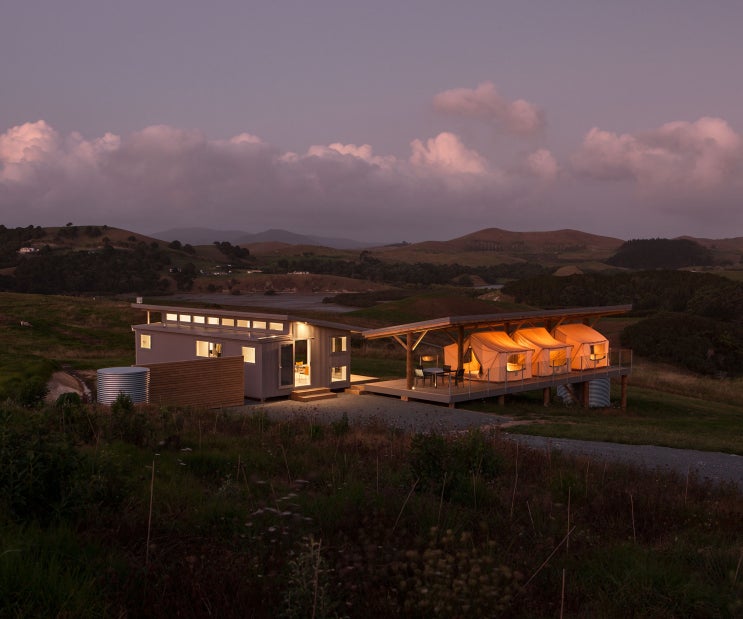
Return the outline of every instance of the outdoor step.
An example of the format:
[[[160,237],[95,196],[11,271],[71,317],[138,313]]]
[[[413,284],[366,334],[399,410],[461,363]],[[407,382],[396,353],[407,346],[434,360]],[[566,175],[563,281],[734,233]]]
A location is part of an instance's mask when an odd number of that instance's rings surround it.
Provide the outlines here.
[[[319,388],[317,389],[311,389],[295,391],[292,392],[290,398],[295,401],[308,402],[336,398],[337,394],[334,392],[324,388]]]
[[[368,392],[363,385],[352,385],[343,391],[352,395],[363,395],[368,393]]]

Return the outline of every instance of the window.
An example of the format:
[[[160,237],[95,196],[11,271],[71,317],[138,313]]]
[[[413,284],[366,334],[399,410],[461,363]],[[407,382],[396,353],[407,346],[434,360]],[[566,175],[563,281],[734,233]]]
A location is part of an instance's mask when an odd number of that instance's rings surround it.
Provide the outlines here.
[[[248,328],[250,327],[250,323],[248,320],[238,319],[237,322],[237,326],[240,328]]]
[[[212,325],[219,325],[219,319],[220,318],[211,316],[207,318],[207,324]]]
[[[193,322],[197,324],[204,324],[205,322],[205,317],[203,316],[194,316],[193,318]]]
[[[177,321],[178,319],[178,315],[175,313],[166,313],[166,321]]]
[[[196,341],[196,356],[201,357],[221,357],[222,353],[222,343],[217,343],[205,341]]]
[[[507,362],[506,367],[507,371],[520,371],[524,369],[524,359],[523,355],[519,354],[510,354],[507,358]]]
[[[179,321],[185,323],[190,323],[191,321],[191,315],[187,314],[180,314]]]
[[[254,320],[253,323],[253,328],[256,329],[265,330],[266,328],[266,322],[264,321],[260,321]]]
[[[335,353],[347,351],[347,337],[343,336],[334,336],[331,340],[331,352]]]
[[[151,335],[147,334],[141,334],[140,337],[140,348],[145,349],[151,349]]]
[[[283,331],[284,325],[283,327],[283,323],[273,322],[272,321],[269,325],[269,329],[273,331]]]
[[[345,381],[347,378],[347,366],[337,366],[331,368],[331,381],[334,382]]]
[[[222,318],[221,322],[222,326],[229,326],[234,327],[235,325],[235,320],[232,318]]]
[[[255,362],[255,348],[251,347],[243,346],[242,349],[242,355],[245,363],[249,363],[254,364]]]

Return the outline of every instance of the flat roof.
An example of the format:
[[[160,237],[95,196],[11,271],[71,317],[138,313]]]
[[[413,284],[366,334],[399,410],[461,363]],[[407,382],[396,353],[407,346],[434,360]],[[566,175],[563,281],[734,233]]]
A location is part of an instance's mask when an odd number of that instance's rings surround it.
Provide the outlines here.
[[[463,316],[452,316],[429,320],[366,330],[362,331],[363,338],[372,339],[405,335],[411,333],[416,333],[450,329],[459,327],[472,329],[489,328],[515,324],[537,323],[556,320],[560,322],[567,320],[572,321],[623,314],[631,311],[633,305],[619,305],[615,306],[590,307],[548,310],[543,310]]]
[[[248,342],[257,343],[275,341],[281,341],[290,339],[290,335],[282,333],[271,334],[262,332],[258,333],[250,330],[219,326],[198,325],[188,324],[179,324],[177,327],[169,326],[161,322],[155,322],[151,323],[145,323],[132,326],[132,330],[152,332],[175,333],[181,334],[188,333],[197,336],[220,338]]]
[[[172,312],[179,313],[196,313],[214,316],[247,319],[257,318],[269,321],[300,322],[320,327],[361,333],[363,328],[346,324],[284,314],[277,314],[207,307],[185,306],[171,306],[141,303],[132,303],[131,308],[164,313]]]

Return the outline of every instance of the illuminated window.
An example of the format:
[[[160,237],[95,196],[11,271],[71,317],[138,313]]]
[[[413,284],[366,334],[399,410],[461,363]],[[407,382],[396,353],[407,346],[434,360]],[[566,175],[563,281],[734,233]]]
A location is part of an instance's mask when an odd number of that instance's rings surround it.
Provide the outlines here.
[[[151,349],[151,335],[145,334],[141,334],[140,337],[140,348],[145,349]]]
[[[229,326],[234,327],[235,325],[235,320],[232,318],[222,318],[221,324],[224,326]]]
[[[206,317],[197,315],[193,317],[193,322],[197,324],[204,324],[205,322],[205,318]]]
[[[347,366],[337,366],[331,368],[331,381],[334,382],[345,381],[347,377]]]
[[[242,349],[242,355],[245,363],[249,363],[254,364],[255,362],[255,348],[251,347],[243,346]]]
[[[177,321],[178,319],[178,315],[175,313],[166,313],[166,321]]]
[[[219,325],[219,318],[217,317],[213,317],[209,316],[207,320],[207,324],[212,325]]]
[[[184,323],[190,323],[191,321],[191,315],[187,314],[180,314],[179,320]]]
[[[275,331],[283,331],[283,323],[273,322],[272,321],[269,325],[269,329]]]
[[[347,337],[343,336],[336,336],[331,338],[331,352],[335,353],[347,351]]]
[[[253,323],[253,328],[256,329],[260,329],[265,330],[266,328],[266,322],[264,321],[260,321],[254,320]]]
[[[222,343],[217,343],[205,341],[196,341],[196,356],[201,357],[221,357],[222,351]]]
[[[237,322],[237,326],[240,328],[248,328],[250,327],[250,323],[248,320],[238,319]]]
[[[510,354],[507,358],[507,363],[506,367],[507,371],[518,371],[523,370],[524,366],[524,359],[523,355],[519,354]]]

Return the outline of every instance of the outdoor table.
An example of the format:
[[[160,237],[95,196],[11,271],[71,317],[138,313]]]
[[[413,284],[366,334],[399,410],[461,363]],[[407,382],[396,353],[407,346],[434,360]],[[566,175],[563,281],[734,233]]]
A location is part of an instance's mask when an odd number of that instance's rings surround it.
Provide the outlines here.
[[[437,387],[437,383],[438,377],[445,374],[444,368],[436,367],[432,367],[428,368],[424,368],[423,371],[424,375],[432,377],[434,387]]]

